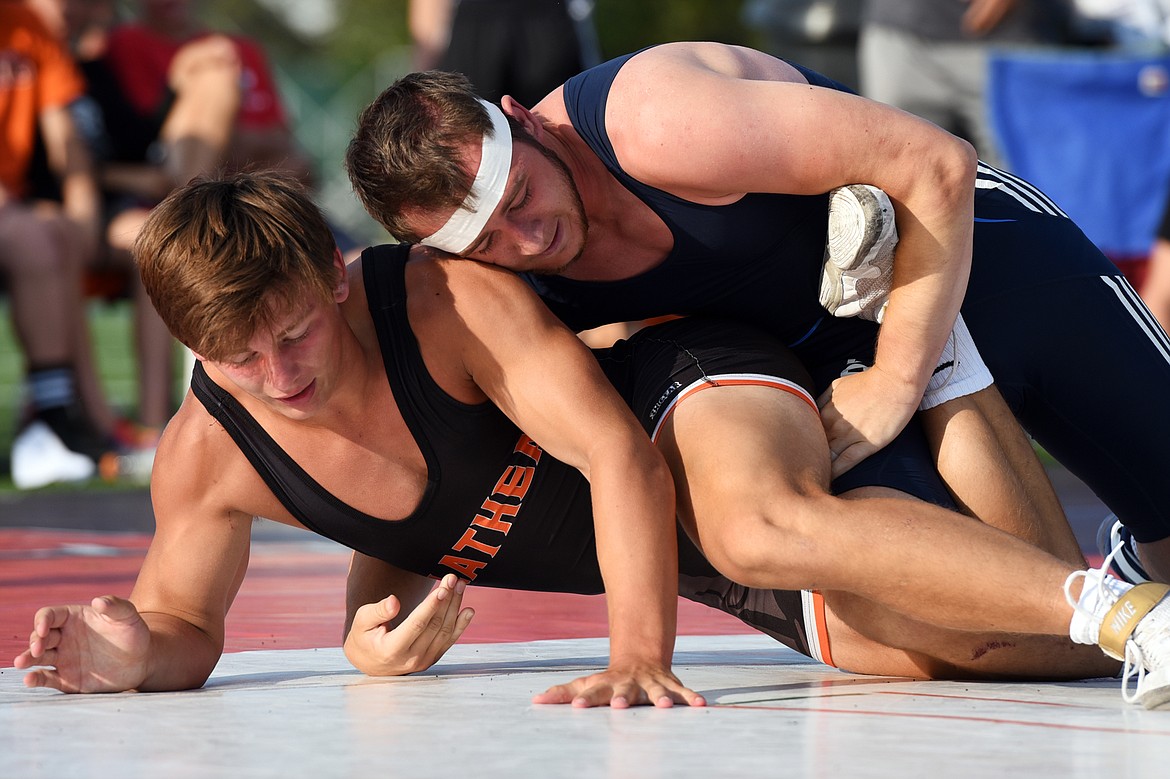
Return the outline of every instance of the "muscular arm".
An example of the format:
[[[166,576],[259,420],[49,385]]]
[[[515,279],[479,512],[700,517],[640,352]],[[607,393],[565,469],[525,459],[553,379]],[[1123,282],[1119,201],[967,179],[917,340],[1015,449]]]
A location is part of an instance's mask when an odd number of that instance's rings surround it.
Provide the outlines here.
[[[232,498],[256,487],[246,482],[249,467],[241,455],[206,439],[218,437],[226,442],[227,434],[217,428],[218,436],[200,433],[201,424],[189,425],[172,422],[159,446],[151,487],[157,529],[129,600],[108,597],[96,599],[89,606],[49,607],[37,612],[30,648],[15,660],[18,668],[42,667],[26,676],[26,685],[51,687],[69,692],[155,691],[189,689],[203,685],[223,651],[226,613],[246,572],[252,515],[234,508]]]
[[[131,194],[149,200],[161,200],[172,188],[172,180],[160,166],[144,163],[126,163],[106,162],[101,169],[101,181],[104,188],[110,191]]]
[[[140,689],[148,690],[182,689],[203,684],[223,650],[226,614],[246,573],[253,515],[244,501],[233,499],[253,488],[254,472],[218,425],[205,431],[196,429],[205,416],[201,413],[190,415],[197,424],[172,423],[158,453],[150,490],[156,517],[156,532],[130,597],[151,629],[150,673]]]
[[[964,32],[973,36],[983,36],[993,31],[1000,23],[1016,6],[1018,0],[966,0],[968,7],[962,19],[962,27]]]
[[[448,46],[455,3],[451,0],[410,0],[408,7],[408,24],[414,48],[414,68],[420,71],[432,69],[437,66]]]
[[[636,57],[619,73],[607,105],[607,125],[621,164],[636,178],[690,200],[715,204],[732,202],[748,192],[818,194],[849,183],[868,183],[886,190],[895,206],[900,239],[895,262],[894,288],[878,342],[875,373],[850,378],[856,385],[869,385],[868,397],[881,397],[901,411],[888,424],[868,423],[889,440],[912,414],[953,324],[964,295],[971,262],[975,155],[969,144],[910,114],[851,94],[809,86],[792,67],[756,51],[712,44],[680,44],[656,48]],[[858,395],[840,398],[860,420],[873,412]],[[678,111],[680,104],[704,110]]]
[[[636,675],[648,669],[668,669],[673,649],[677,600],[677,556],[673,488],[665,463],[580,340],[555,320],[520,279],[498,269],[460,261],[412,263],[413,277],[429,276],[423,287],[432,293],[411,298],[439,302],[410,310],[416,333],[442,333],[444,346],[420,334],[420,344],[433,376],[437,371],[436,349],[452,349],[444,363],[462,365],[469,391],[477,387],[550,455],[581,470],[590,481],[598,555],[610,615],[611,669]],[[574,693],[577,704],[632,703],[627,686],[583,688]],[[656,687],[645,692],[655,704],[666,694]],[[459,376],[439,377],[440,383],[456,383]]]

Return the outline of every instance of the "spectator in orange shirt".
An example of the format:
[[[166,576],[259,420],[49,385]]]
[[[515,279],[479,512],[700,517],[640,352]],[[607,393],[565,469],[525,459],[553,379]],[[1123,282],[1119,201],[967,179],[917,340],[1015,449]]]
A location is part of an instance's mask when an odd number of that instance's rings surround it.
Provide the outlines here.
[[[89,121],[83,122],[99,164],[99,177],[106,202],[107,222],[105,237],[110,266],[133,269],[130,248],[150,209],[171,190],[199,173],[225,166],[281,167],[308,181],[310,168],[293,139],[273,79],[260,46],[249,40],[211,33],[200,26],[189,2],[142,1],[138,19],[118,24],[113,0],[30,0],[70,46],[88,83]],[[159,432],[173,411],[174,343],[133,273],[139,373],[138,426],[121,425],[122,439],[142,445],[155,443]]]
[[[97,244],[99,196],[87,151],[72,121],[67,106],[82,93],[84,84],[69,56],[33,12],[20,1],[0,0],[0,272],[5,276],[17,337],[26,356],[29,412],[13,444],[12,475],[17,487],[32,488],[55,482],[89,479],[106,447],[106,436],[94,424],[95,413],[112,420],[94,370],[82,304],[80,271]],[[38,208],[26,200],[28,171],[38,129],[44,141],[49,163],[60,182],[63,203],[60,209]],[[85,388],[92,392],[87,412],[79,398]]]

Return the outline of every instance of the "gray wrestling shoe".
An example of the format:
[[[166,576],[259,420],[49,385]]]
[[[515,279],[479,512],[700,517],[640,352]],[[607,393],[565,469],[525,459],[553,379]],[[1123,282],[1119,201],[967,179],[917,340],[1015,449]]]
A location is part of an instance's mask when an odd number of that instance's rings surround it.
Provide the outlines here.
[[[1131,533],[1114,514],[1109,514],[1103,520],[1098,530],[1096,538],[1097,547],[1103,557],[1112,559],[1112,571],[1122,580],[1135,585],[1152,580],[1142,565],[1136,547],[1136,542]]]
[[[1127,703],[1139,703],[1146,709],[1170,709],[1170,585],[1149,582],[1130,586],[1106,573],[1113,559],[1116,549],[1099,569],[1073,572],[1065,582],[1065,596],[1075,612],[1069,634],[1079,643],[1096,643],[1108,656],[1123,661],[1122,696]],[[1078,599],[1071,596],[1070,587],[1077,578],[1085,579]],[[1130,680],[1137,677],[1133,694],[1129,690]]]
[[[828,229],[819,296],[820,305],[837,317],[859,316],[872,321],[881,322],[892,284],[893,258],[898,239],[892,205],[884,190],[868,185],[856,184],[835,189],[830,192]]]

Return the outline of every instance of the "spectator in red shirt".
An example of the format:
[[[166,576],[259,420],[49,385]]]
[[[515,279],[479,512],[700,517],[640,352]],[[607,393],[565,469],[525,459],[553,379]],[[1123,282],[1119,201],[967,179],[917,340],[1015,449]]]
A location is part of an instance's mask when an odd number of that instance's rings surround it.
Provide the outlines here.
[[[139,20],[115,26],[109,36],[106,59],[124,94],[140,116],[158,121],[168,170],[178,183],[185,183],[191,176],[217,165],[279,168],[304,180],[310,179],[310,166],[293,137],[271,72],[260,45],[243,37],[221,35],[205,29],[195,17],[191,0],[140,0]],[[227,102],[221,84],[225,76],[234,80],[239,89],[229,90]]]

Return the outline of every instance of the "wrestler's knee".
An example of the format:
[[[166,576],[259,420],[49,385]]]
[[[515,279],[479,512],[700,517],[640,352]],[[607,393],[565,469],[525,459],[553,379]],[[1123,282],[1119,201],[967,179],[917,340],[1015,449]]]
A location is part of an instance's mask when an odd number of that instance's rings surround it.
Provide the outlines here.
[[[746,501],[730,501],[720,507],[718,520],[711,522],[699,522],[699,543],[708,560],[725,576],[746,586],[773,589],[793,590],[816,588],[825,555],[824,540],[817,534],[817,528],[838,501],[823,492],[811,494],[790,492],[772,500]]]

